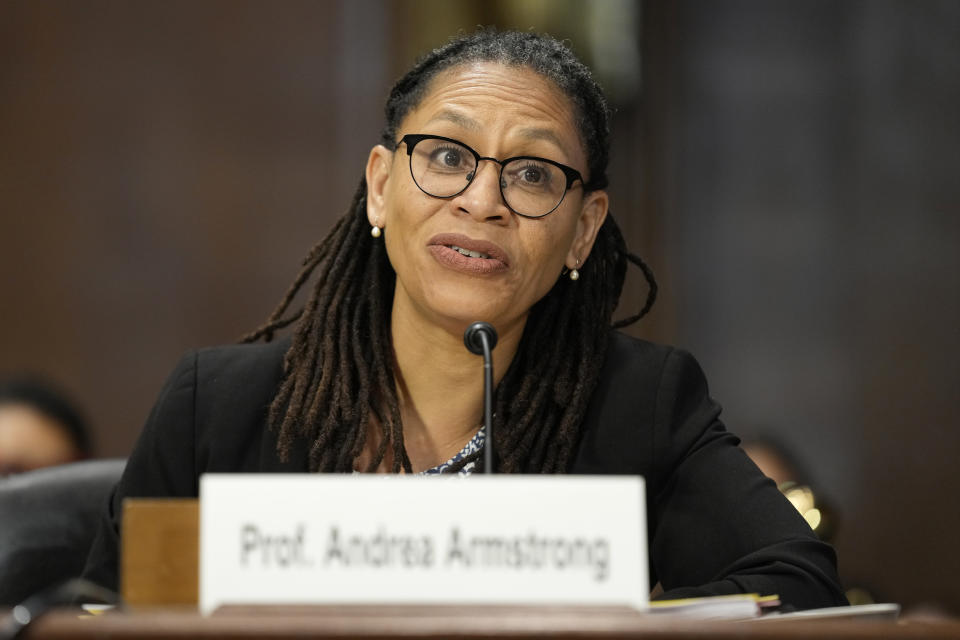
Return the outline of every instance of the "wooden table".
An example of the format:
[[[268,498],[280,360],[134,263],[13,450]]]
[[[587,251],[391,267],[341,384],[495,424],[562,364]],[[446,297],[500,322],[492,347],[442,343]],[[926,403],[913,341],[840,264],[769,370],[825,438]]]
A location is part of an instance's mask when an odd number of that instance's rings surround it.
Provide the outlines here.
[[[523,638],[604,639],[649,638],[677,640],[695,638],[769,640],[805,638],[845,640],[875,638],[960,639],[960,620],[877,622],[879,621],[761,620],[738,622],[692,621],[616,608],[484,607],[347,607],[237,607],[204,618],[191,609],[164,609],[113,612],[97,616],[79,617],[76,611],[59,610],[40,618],[20,637],[24,638],[77,640],[91,638],[138,638],[161,639],[208,638],[257,638],[279,639],[311,637],[329,639],[404,639],[417,638],[496,639]]]

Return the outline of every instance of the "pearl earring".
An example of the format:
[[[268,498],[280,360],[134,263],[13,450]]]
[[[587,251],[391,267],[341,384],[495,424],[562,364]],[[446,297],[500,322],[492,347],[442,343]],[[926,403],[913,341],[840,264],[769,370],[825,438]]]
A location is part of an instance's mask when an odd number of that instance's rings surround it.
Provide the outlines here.
[[[381,227],[374,225],[371,229],[370,233],[373,238],[377,238],[381,237],[382,233],[382,231]]]
[[[569,273],[569,277],[571,281],[575,281],[579,279],[580,275],[578,270],[576,267],[579,267],[580,261],[578,258],[575,268],[571,269]]]

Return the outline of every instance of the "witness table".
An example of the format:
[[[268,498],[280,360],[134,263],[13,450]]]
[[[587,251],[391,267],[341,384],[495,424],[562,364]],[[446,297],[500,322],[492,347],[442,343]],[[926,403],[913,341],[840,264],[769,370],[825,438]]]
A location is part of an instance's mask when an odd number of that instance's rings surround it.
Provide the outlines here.
[[[36,621],[21,638],[77,640],[99,638],[139,638],[179,640],[187,638],[254,638],[281,639],[310,637],[328,639],[511,639],[553,638],[572,639],[625,639],[629,638],[730,640],[735,639],[762,640],[814,638],[818,640],[884,638],[948,639],[960,638],[960,620],[929,621],[809,620],[693,621],[618,608],[532,607],[389,607],[350,606],[344,607],[234,607],[204,618],[191,609],[148,609],[80,617],[76,611],[56,611]]]

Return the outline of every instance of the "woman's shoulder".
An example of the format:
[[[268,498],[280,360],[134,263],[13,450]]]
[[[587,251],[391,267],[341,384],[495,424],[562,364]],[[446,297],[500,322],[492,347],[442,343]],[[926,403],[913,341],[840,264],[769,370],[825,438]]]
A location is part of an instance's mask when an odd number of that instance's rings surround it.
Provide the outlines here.
[[[694,406],[715,407],[707,395],[705,378],[695,359],[685,350],[636,338],[613,330],[610,336],[605,360],[584,421],[584,433],[575,470],[583,472],[651,473],[659,449],[672,437],[668,434],[676,425],[676,416]]]
[[[618,331],[611,331],[606,362],[608,366],[657,366],[658,363],[662,363],[675,348],[671,346],[657,343],[634,337]]]
[[[248,380],[265,377],[279,377],[282,373],[283,359],[290,346],[290,339],[286,338],[276,341],[260,343],[233,344],[203,347],[187,353],[180,363],[195,367],[198,381],[210,378],[231,381],[237,379]]]
[[[275,342],[217,346],[198,349],[194,355],[194,369],[195,411],[198,427],[212,432],[236,430],[239,425],[248,425],[255,432],[262,430],[267,408],[271,403],[282,380],[284,357],[290,345],[289,339]]]
[[[261,468],[260,457],[261,441],[267,435],[266,422],[269,407],[282,380],[284,356],[290,345],[289,339],[266,343],[226,345],[194,349],[184,354],[170,375],[149,417],[138,446],[152,456],[159,450],[173,449],[168,458],[184,457],[184,443],[192,444],[194,459],[184,465],[198,471],[255,471]]]
[[[651,392],[655,391],[664,377],[671,377],[685,369],[692,369],[699,373],[699,366],[691,354],[684,349],[633,337],[618,331],[611,331],[603,368],[601,372],[600,383],[608,385],[627,385],[636,391],[640,387]]]

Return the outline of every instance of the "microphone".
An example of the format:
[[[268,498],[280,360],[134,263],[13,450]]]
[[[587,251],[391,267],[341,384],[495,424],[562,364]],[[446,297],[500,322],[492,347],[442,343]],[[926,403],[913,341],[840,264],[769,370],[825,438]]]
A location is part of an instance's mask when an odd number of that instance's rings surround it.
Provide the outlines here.
[[[491,324],[481,321],[477,321],[468,326],[464,334],[464,344],[471,353],[484,356],[484,423],[485,433],[484,456],[484,471],[488,474],[493,473],[493,451],[492,402],[493,378],[492,351],[497,342],[497,332]]]

